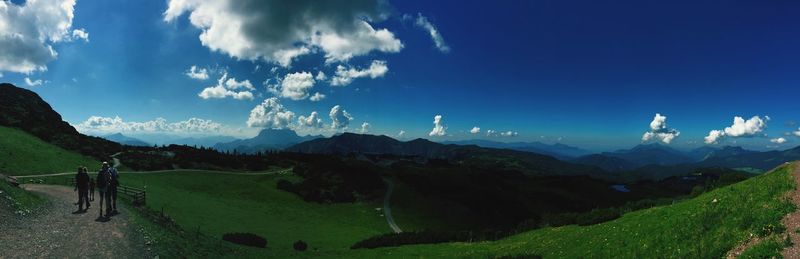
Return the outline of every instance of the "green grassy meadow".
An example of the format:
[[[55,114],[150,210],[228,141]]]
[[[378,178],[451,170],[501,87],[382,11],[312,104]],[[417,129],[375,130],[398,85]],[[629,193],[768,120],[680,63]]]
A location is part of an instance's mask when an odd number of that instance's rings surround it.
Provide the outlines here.
[[[296,255],[291,245],[298,240],[303,240],[309,244],[309,251],[303,252],[310,256],[335,256],[349,251],[352,244],[362,239],[391,231],[380,211],[374,210],[382,205],[361,203],[327,205],[305,202],[294,194],[276,189],[276,182],[280,179],[294,180],[292,175],[226,175],[195,171],[146,174],[123,174],[121,180],[124,185],[139,187],[147,186],[147,207],[157,211],[164,210],[165,214],[174,219],[181,227],[190,232],[198,231],[220,240],[223,233],[242,232],[254,233],[264,237],[269,241],[266,249],[229,245],[245,251],[248,256],[257,257],[280,257]]]
[[[795,166],[783,166],[775,171],[706,193],[698,197],[671,205],[631,212],[616,220],[591,226],[568,226],[535,230],[493,242],[440,244],[436,245],[420,245],[357,251],[350,255],[357,257],[369,256],[426,257],[459,257],[482,258],[510,255],[540,255],[546,258],[718,258],[724,256],[730,249],[754,236],[769,236],[781,231],[780,219],[796,208],[786,197],[786,193],[796,188],[791,173]],[[771,249],[772,243],[756,246],[750,254],[761,254],[765,247]]]
[[[38,138],[18,129],[0,126],[0,160],[0,173],[8,175],[30,175],[67,172],[76,171],[78,166],[86,166],[93,171],[99,169],[100,162],[88,157],[61,148],[43,141]]]

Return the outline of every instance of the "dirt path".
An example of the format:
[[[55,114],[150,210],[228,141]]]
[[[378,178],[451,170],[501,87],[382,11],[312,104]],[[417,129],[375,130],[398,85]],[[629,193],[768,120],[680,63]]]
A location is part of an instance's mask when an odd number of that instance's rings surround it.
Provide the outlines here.
[[[77,206],[72,204],[77,201],[77,193],[68,187],[49,185],[25,185],[26,189],[48,199],[49,203],[45,205],[32,215],[26,218],[13,218],[0,222],[0,258],[119,258],[152,258],[142,235],[129,220],[129,211],[123,206],[118,207],[120,214],[112,217],[107,221],[96,221],[99,214],[99,201],[96,197],[87,213],[76,213]]]
[[[393,218],[391,209],[390,204],[391,196],[394,188],[394,184],[392,180],[384,179],[384,181],[387,185],[387,190],[384,199],[384,214],[388,224],[392,229],[396,233],[402,233],[402,230],[398,227]]]
[[[133,172],[127,171],[120,171],[119,174],[148,174],[165,173],[184,172],[188,171],[200,173],[208,173],[230,175],[260,175],[283,174],[287,174],[292,172],[293,168],[284,169],[271,171],[267,172],[229,172],[208,170],[190,169],[161,170],[155,171],[137,171]],[[18,179],[56,176],[75,175],[75,172],[65,172],[63,173],[43,174],[35,175],[31,175],[13,176]],[[90,171],[90,176],[92,173]]]
[[[782,254],[784,258],[800,258],[800,236],[797,232],[800,228],[800,191],[794,191],[791,195],[792,202],[797,206],[798,210],[787,215],[782,221],[782,222],[787,229],[786,232],[794,243],[792,246],[785,248]],[[800,189],[800,162],[796,162],[793,166],[795,167],[792,174],[794,177],[796,185]]]

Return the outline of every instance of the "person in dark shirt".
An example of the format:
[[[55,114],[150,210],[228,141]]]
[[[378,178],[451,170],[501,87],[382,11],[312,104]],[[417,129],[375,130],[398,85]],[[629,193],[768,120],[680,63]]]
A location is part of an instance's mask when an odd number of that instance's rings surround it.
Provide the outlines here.
[[[88,198],[89,182],[90,178],[86,171],[84,167],[79,167],[78,172],[75,177],[75,191],[78,191],[79,198],[78,203],[80,213],[81,212],[85,212],[90,206]],[[84,210],[84,203],[86,208]]]
[[[100,218],[103,218],[103,206],[104,200],[107,207],[106,213],[106,217],[109,217],[111,212],[110,207],[111,198],[108,192],[108,190],[111,180],[108,163],[104,162],[101,169],[98,173],[96,179],[98,192],[100,197]]]
[[[108,203],[108,208],[109,214],[114,215],[120,214],[117,210],[117,189],[120,184],[119,179],[119,175],[115,167],[111,166],[108,170],[110,177],[110,183],[108,187],[108,194],[110,197],[111,202]]]

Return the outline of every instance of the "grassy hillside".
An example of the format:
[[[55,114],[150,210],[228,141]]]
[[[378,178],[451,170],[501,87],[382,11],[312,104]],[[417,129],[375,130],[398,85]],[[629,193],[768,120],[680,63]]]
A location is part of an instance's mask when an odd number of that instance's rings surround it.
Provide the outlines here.
[[[482,258],[509,255],[540,255],[546,258],[718,258],[724,256],[729,250],[753,236],[766,236],[783,230],[779,222],[782,217],[796,208],[785,197],[785,193],[796,188],[791,173],[795,166],[782,166],[774,171],[742,182],[706,193],[693,199],[671,205],[627,213],[621,218],[610,222],[584,227],[572,225],[563,227],[535,230],[493,242],[406,246],[402,247],[354,251],[348,256],[368,256],[389,255],[400,257],[469,257]]]
[[[93,159],[45,142],[40,139],[25,132],[17,129],[0,126],[0,160],[0,173],[8,175],[28,175],[50,173],[57,173],[71,171],[75,171],[78,166],[86,166],[95,171],[99,166],[99,162]]]
[[[374,210],[382,204],[351,203],[327,205],[305,202],[296,195],[276,188],[277,180],[282,179],[297,180],[291,175],[224,175],[199,172],[186,171],[175,173],[140,174],[124,174],[122,180],[123,184],[133,186],[147,186],[147,206],[157,211],[162,210],[187,231],[199,231],[220,241],[223,233],[244,232],[254,233],[264,237],[269,241],[266,249],[250,248],[224,243],[224,246],[242,250],[249,256],[261,258],[270,257],[283,257],[295,255],[292,245],[296,240],[303,240],[309,244],[309,250],[304,254],[318,256],[348,252],[351,245],[359,240],[375,235],[391,231],[380,211]]]

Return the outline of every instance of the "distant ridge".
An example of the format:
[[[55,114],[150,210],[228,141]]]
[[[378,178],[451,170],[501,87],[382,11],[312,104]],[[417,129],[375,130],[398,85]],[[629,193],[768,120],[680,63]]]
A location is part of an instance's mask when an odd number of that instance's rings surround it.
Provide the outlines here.
[[[301,143],[284,149],[291,152],[322,154],[337,154],[341,155],[357,153],[366,154],[386,154],[402,156],[413,156],[428,159],[436,159],[447,160],[453,163],[471,165],[493,171],[516,171],[531,175],[586,175],[599,178],[609,178],[608,174],[600,168],[570,163],[559,160],[551,156],[527,152],[505,149],[485,148],[474,145],[459,145],[451,144],[447,145],[430,141],[425,139],[419,139],[403,142],[384,135],[380,136],[350,133],[344,133],[328,138],[321,138]]]
[[[300,136],[294,131],[290,129],[264,129],[256,136],[249,139],[236,140],[224,143],[219,143],[213,146],[214,149],[221,151],[227,151],[231,152],[235,150],[240,153],[254,153],[262,151],[277,150],[281,150],[290,146],[306,141],[323,137],[321,136]]]
[[[564,160],[566,160],[592,153],[580,148],[559,143],[551,144],[547,144],[539,142],[501,142],[489,140],[477,139],[471,139],[473,140],[451,141],[440,142],[443,144],[472,145],[476,145],[481,147],[509,149],[536,153],[548,155]]]
[[[117,134],[114,134],[103,136],[103,138],[112,141],[122,144],[132,146],[150,146],[150,144],[141,140],[134,138],[126,136],[120,133],[115,133]]]

